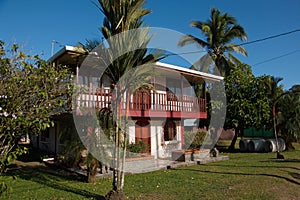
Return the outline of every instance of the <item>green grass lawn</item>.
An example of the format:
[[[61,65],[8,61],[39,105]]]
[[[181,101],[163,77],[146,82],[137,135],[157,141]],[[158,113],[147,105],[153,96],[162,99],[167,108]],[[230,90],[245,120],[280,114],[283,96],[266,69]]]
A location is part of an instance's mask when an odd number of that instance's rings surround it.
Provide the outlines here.
[[[130,175],[126,176],[125,183],[125,192],[129,199],[223,199],[221,200],[230,199],[300,199],[300,146],[298,143],[296,152],[284,152],[285,160],[275,160],[275,153],[237,153],[227,154],[230,159],[226,161],[222,161],[201,165],[197,165],[142,174]],[[0,199],[104,199],[103,196],[110,190],[112,179],[98,179],[97,184],[92,184],[84,183],[81,178],[61,170],[53,170],[43,166],[32,166],[20,167],[13,165],[11,170],[0,177],[0,183],[4,181],[13,190],[9,193],[4,195]]]

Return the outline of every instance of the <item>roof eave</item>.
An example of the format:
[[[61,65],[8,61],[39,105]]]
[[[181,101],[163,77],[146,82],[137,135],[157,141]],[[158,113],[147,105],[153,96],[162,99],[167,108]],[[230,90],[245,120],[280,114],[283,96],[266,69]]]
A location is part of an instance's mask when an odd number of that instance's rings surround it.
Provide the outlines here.
[[[70,51],[74,51],[75,53],[75,48],[76,47],[67,45],[65,46],[57,52],[52,56],[49,58],[47,62],[53,62],[58,58],[64,54],[65,52]]]
[[[203,72],[190,69],[177,66],[170,64],[160,62],[156,62],[156,65],[159,66],[169,69],[172,69],[181,72],[187,73],[191,75],[195,75],[203,77],[205,79],[207,79],[219,81],[223,81],[224,79],[224,77],[216,75]]]

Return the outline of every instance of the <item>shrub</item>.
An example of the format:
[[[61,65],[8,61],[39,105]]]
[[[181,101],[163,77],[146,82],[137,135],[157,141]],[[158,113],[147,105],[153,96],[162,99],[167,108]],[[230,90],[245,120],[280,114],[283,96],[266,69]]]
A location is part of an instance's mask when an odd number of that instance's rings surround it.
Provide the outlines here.
[[[206,136],[207,132],[203,131],[189,131],[184,133],[185,149],[186,149],[193,148],[191,149],[199,148],[201,147]]]
[[[129,152],[136,153],[142,153],[146,152],[147,148],[147,145],[142,141],[139,140],[134,143],[129,144],[127,149],[128,149]]]

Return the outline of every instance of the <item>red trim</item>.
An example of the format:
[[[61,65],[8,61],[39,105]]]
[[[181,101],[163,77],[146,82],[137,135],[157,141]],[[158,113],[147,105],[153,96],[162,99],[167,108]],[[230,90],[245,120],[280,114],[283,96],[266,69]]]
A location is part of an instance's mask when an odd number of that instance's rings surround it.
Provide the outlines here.
[[[156,111],[148,110],[144,111],[140,110],[129,110],[129,116],[134,117],[150,117],[169,118],[197,118],[206,119],[207,117],[207,113],[205,112],[190,112],[172,111]],[[124,112],[123,114],[125,114]]]
[[[207,113],[205,112],[191,112],[171,111],[162,111],[144,110],[146,111],[140,110],[129,110],[128,112],[128,116],[131,117],[146,117],[150,118],[154,117],[161,118],[177,118],[181,119],[188,118],[203,119],[207,119]],[[96,112],[95,108],[88,108],[90,109],[85,108],[82,110],[76,110],[75,114],[78,116],[90,115]],[[121,116],[125,116],[125,114],[126,110],[122,110],[120,113]]]

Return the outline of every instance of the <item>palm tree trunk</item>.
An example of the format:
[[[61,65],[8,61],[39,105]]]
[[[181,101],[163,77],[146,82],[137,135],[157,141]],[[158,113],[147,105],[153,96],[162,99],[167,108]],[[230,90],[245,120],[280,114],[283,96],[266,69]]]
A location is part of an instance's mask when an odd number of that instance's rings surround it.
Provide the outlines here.
[[[123,154],[121,170],[121,182],[120,187],[122,191],[124,186],[125,176],[124,169],[126,156],[127,144],[127,136],[126,131],[128,130],[127,127],[128,118],[129,106],[129,92],[126,92],[126,104],[125,119],[124,121],[125,125],[125,129],[123,133],[123,137],[124,139],[123,144],[124,142],[123,147]]]
[[[115,140],[114,155],[113,172],[113,189],[114,191],[118,191],[119,189],[119,183],[118,185],[120,173],[119,168],[120,153],[119,150],[120,143],[119,130],[119,119],[120,121],[119,113],[119,109],[118,109],[120,102],[119,104],[118,91],[116,86],[115,91],[116,95],[115,100],[116,98],[116,102],[115,107],[116,105],[115,114],[116,118],[115,129]]]
[[[276,117],[275,102],[273,105],[273,111],[272,109],[273,117],[273,127],[274,125],[273,129],[274,127],[274,132],[276,143],[276,152],[279,153],[279,147],[277,134],[276,125]]]

